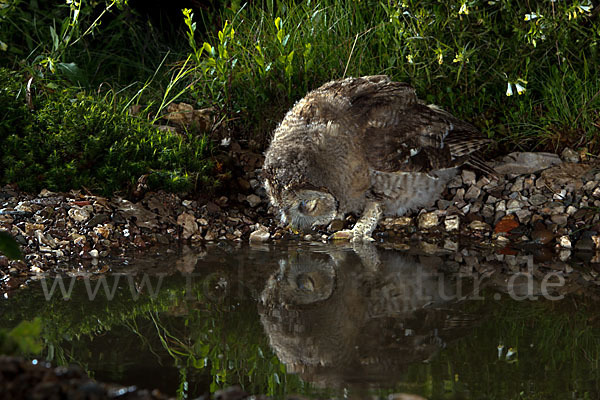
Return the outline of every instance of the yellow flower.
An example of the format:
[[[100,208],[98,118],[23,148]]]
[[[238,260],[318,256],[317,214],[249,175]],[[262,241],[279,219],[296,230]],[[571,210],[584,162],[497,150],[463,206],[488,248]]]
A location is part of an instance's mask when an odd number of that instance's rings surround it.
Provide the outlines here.
[[[406,56],[407,62],[410,64],[414,64],[413,56],[410,54]]]
[[[466,3],[463,3],[460,8],[458,13],[461,14],[468,15],[469,13],[469,11],[467,7]]]

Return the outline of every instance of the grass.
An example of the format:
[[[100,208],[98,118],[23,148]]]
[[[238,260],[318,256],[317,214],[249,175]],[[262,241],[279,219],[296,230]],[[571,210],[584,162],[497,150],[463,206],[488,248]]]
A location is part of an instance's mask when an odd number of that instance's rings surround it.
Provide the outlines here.
[[[0,157],[0,166],[3,171],[1,183],[15,183],[23,190],[35,192],[45,188],[56,191],[67,191],[73,188],[83,188],[101,194],[128,193],[134,190],[139,176],[146,175],[149,188],[183,192],[212,188],[216,182],[211,177],[210,145],[206,136],[184,135],[160,130],[143,119],[129,115],[124,109],[122,101],[110,96],[94,96],[72,90],[53,90],[42,83],[38,88],[38,93],[32,104],[36,112],[27,110],[25,97],[24,78],[0,68],[0,107],[3,111],[0,126],[0,139],[3,151]],[[20,107],[14,107],[14,103],[21,103]]]
[[[36,78],[36,82],[51,82],[56,93],[72,90],[95,104],[107,104],[103,112],[120,114],[127,104],[140,104],[149,120],[156,121],[171,102],[185,101],[197,108],[212,107],[217,110],[220,131],[259,153],[269,144],[270,134],[287,109],[308,91],[329,80],[349,76],[388,74],[394,79],[412,83],[421,98],[441,106],[478,126],[484,134],[494,139],[497,151],[534,150],[560,151],[568,146],[595,156],[600,148],[600,88],[594,68],[599,61],[600,22],[589,1],[528,3],[504,1],[367,0],[335,2],[331,0],[296,2],[288,0],[218,3],[204,9],[184,10],[179,20],[158,28],[121,1],[109,0],[92,5],[87,1],[65,5],[38,5],[17,0],[4,0],[0,13],[0,47],[7,47],[0,65]],[[52,181],[59,187],[83,185],[76,178],[92,164],[78,163],[75,151],[41,164],[41,169],[28,165],[35,154],[23,154],[2,177],[3,182],[16,182],[31,191]],[[176,150],[157,165],[148,161],[158,134],[134,129],[127,142],[143,147],[142,165],[126,166],[137,174],[152,171],[163,177],[189,173],[208,179],[212,173],[201,165],[191,165],[197,149],[206,160],[205,147],[195,144],[181,154]],[[107,170],[87,184],[105,193],[130,187],[134,176],[120,177],[115,184],[104,177],[114,172]],[[108,152],[117,141],[98,140],[95,156],[116,161]],[[49,130],[51,110],[36,117],[39,128]],[[18,113],[24,109],[22,96],[6,103]],[[191,184],[166,186],[171,190],[191,189]],[[64,141],[89,135],[89,128],[80,135],[65,135]],[[30,182],[23,182],[18,176],[21,169],[30,176]],[[31,153],[36,147],[12,143]],[[187,148],[186,139],[171,145]],[[118,153],[118,157],[131,157],[129,150]],[[172,159],[182,159],[182,166]]]

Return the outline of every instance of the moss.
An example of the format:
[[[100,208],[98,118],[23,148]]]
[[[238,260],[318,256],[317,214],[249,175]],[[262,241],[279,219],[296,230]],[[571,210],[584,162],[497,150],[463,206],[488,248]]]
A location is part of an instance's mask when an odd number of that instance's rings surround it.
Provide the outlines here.
[[[210,146],[206,136],[184,136],[168,131],[162,131],[144,120],[128,115],[122,101],[67,89],[51,90],[49,85],[38,87],[33,112],[27,109],[24,92],[23,78],[6,69],[0,69],[0,80],[4,89],[0,92],[0,104],[5,115],[0,126],[0,141],[3,151],[0,159],[2,183],[15,183],[24,191],[38,191],[43,188],[60,191],[84,188],[107,195],[132,189],[140,176],[150,174],[147,181],[150,187],[176,192],[209,189],[215,185],[215,180],[211,177]]]

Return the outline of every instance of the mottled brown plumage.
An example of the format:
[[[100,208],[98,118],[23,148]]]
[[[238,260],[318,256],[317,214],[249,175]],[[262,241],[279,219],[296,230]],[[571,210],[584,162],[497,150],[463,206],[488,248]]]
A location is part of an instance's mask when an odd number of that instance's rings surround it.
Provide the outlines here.
[[[432,105],[427,105],[417,99],[414,88],[405,83],[393,82],[386,76],[368,76],[330,82],[311,92],[295,104],[275,131],[263,168],[266,189],[273,205],[281,211],[283,221],[300,228],[322,225],[349,212],[362,213],[362,217],[352,231],[345,232],[348,239],[363,240],[369,238],[382,213],[399,216],[408,210],[426,206],[435,200],[449,179],[455,175],[459,166],[473,159],[474,153],[488,142],[473,126]]]

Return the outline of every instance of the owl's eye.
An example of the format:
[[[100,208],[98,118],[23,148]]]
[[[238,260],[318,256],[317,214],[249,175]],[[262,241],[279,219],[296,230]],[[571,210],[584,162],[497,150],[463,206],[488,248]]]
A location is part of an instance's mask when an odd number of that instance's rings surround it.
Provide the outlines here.
[[[309,201],[303,200],[299,203],[298,208],[298,210],[302,213],[307,214],[312,213],[316,208],[317,204],[317,200],[311,200]]]

